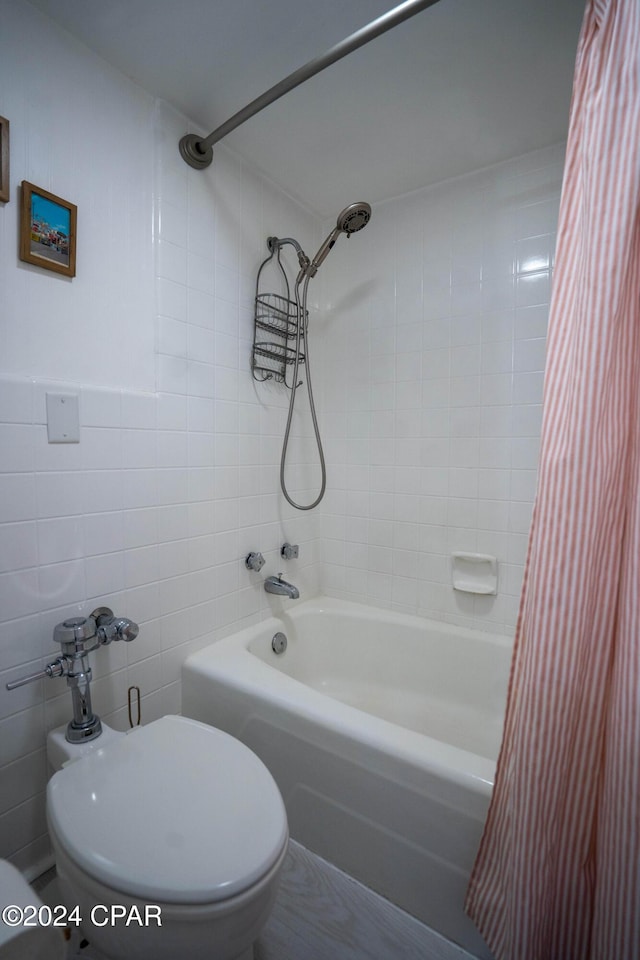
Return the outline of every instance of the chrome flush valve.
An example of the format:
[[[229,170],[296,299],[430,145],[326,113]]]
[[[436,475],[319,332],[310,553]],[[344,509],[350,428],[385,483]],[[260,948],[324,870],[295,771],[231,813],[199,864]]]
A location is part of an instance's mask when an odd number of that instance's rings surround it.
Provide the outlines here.
[[[135,639],[139,632],[139,626],[127,618],[119,618],[115,617],[112,610],[106,607],[99,607],[87,618],[71,618],[57,625],[54,629],[54,641],[60,643],[64,654],[72,654],[79,651],[81,647],[84,654],[91,652],[102,645],[107,645],[113,641],[121,639],[128,641]],[[84,642],[95,638],[97,642],[87,649],[83,649]]]
[[[73,716],[67,727],[66,738],[69,742],[76,743],[94,739],[99,736],[102,730],[100,718],[92,711],[90,689],[92,674],[87,655],[102,645],[106,645],[115,640],[131,641],[139,634],[139,626],[128,618],[117,618],[109,607],[99,607],[87,618],[80,617],[68,619],[54,627],[54,640],[61,645],[62,655],[46,665],[43,671],[22,678],[7,684],[7,689],[11,690],[44,677],[66,676],[72,694]]]
[[[108,644],[115,640],[122,640],[129,642],[135,639],[139,632],[139,628],[137,624],[127,618],[119,618],[114,616],[112,611],[108,608],[99,608],[91,615],[95,619],[97,628],[96,635],[100,644]]]

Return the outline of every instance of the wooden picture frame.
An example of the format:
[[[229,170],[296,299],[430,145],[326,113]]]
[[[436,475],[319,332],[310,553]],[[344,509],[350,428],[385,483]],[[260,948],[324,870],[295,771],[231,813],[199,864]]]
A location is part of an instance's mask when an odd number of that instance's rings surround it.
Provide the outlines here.
[[[22,197],[20,227],[20,259],[71,278],[75,276],[76,254],[76,234],[77,206],[27,181],[22,181]]]
[[[10,161],[9,138],[9,120],[0,115],[0,202],[5,203],[10,201]]]

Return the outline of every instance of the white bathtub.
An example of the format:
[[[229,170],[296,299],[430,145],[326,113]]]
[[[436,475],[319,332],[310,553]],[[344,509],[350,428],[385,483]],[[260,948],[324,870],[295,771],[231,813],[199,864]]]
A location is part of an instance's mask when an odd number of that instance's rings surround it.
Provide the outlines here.
[[[183,668],[183,713],[221,728],[242,740],[261,757],[277,781],[286,804],[291,834],[296,840],[481,958],[491,956],[463,911],[463,899],[489,802],[501,732],[511,650],[511,639],[334,599],[323,598],[282,607],[282,614],[218,642],[189,657]],[[288,639],[287,651],[277,656],[271,649],[272,636],[280,630]]]

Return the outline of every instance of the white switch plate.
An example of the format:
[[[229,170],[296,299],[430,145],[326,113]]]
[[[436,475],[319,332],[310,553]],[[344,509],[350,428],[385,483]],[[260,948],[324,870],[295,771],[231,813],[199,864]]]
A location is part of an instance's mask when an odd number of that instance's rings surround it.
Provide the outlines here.
[[[68,394],[46,393],[48,443],[79,443],[80,439],[79,414],[79,398],[77,394]]]

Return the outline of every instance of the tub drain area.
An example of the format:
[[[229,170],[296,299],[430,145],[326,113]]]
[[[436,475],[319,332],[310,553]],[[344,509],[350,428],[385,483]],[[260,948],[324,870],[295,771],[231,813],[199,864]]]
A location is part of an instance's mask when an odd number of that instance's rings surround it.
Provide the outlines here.
[[[271,645],[274,653],[278,655],[284,653],[287,647],[287,639],[285,634],[281,632],[276,632],[272,639]]]

